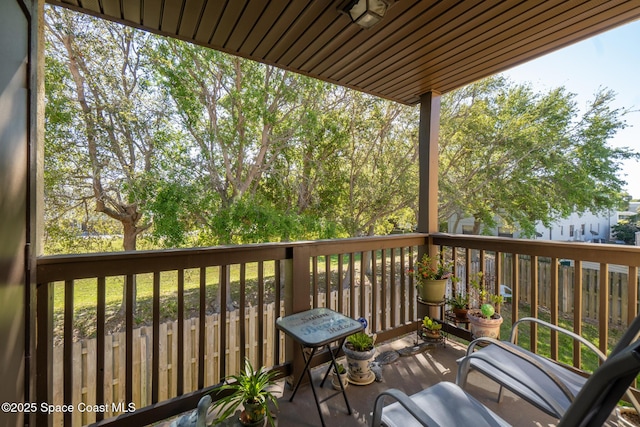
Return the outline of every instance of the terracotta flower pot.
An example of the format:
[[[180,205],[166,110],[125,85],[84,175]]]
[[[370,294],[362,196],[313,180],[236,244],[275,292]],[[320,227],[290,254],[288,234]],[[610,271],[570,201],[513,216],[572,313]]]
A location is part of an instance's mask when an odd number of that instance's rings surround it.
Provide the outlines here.
[[[480,337],[488,337],[498,339],[500,338],[500,327],[504,319],[499,314],[495,314],[490,318],[486,318],[482,317],[480,310],[474,309],[468,311],[467,315],[469,322],[472,335],[477,338]]]
[[[453,308],[452,311],[457,318],[460,319],[467,319],[468,308]]]

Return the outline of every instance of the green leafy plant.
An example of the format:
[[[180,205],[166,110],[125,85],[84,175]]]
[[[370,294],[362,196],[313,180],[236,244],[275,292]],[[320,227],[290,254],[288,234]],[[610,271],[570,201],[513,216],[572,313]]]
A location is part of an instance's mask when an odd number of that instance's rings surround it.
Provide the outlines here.
[[[469,295],[463,293],[457,289],[453,297],[446,300],[446,303],[450,305],[453,309],[464,309],[468,308],[469,302]]]
[[[347,339],[347,343],[351,346],[354,351],[363,351],[361,352],[372,350],[374,346],[374,338],[361,331],[351,335]]]
[[[232,391],[232,393],[219,399],[212,405],[212,409],[218,409],[220,412],[214,423],[219,422],[228,418],[234,414],[240,405],[252,404],[257,405],[261,408],[262,415],[267,417],[270,425],[274,427],[274,420],[267,404],[270,402],[277,408],[277,399],[271,392],[269,388],[275,384],[274,380],[276,373],[262,368],[259,370],[254,370],[249,360],[245,358],[245,363],[244,370],[239,374],[230,376],[225,379],[225,384],[216,390],[219,393],[227,390]]]
[[[499,307],[503,301],[503,297],[500,295],[494,294],[487,291],[486,284],[486,279],[483,272],[478,272],[469,282],[471,286],[477,294],[478,300],[479,311],[476,311],[475,314],[485,318],[489,318],[493,317],[497,314],[499,317]]]
[[[442,329],[442,324],[432,319],[428,316],[423,317],[423,327],[429,330],[430,331],[438,331]]]
[[[347,372],[345,366],[339,363],[338,363],[334,369],[334,373],[339,374],[337,375],[344,374]],[[336,373],[336,369],[337,367],[337,371]]]

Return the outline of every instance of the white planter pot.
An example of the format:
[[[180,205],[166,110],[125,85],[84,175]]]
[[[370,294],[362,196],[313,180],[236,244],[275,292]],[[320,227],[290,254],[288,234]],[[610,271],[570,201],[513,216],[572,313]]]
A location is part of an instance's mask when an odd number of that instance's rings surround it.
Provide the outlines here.
[[[348,348],[345,343],[343,346],[343,350],[347,359],[348,367],[348,378],[351,383],[360,385],[369,384],[375,380],[375,376],[370,368],[370,364],[374,357],[376,352],[375,346],[372,350],[363,352],[355,351]]]

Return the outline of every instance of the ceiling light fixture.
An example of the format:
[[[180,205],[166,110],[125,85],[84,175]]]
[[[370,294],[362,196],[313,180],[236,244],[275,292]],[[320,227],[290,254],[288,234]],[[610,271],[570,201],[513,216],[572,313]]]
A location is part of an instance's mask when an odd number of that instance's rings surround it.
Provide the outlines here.
[[[353,0],[348,3],[344,9],[344,10],[351,18],[353,22],[364,28],[370,28],[379,22],[383,17],[388,7],[387,1],[383,0]]]

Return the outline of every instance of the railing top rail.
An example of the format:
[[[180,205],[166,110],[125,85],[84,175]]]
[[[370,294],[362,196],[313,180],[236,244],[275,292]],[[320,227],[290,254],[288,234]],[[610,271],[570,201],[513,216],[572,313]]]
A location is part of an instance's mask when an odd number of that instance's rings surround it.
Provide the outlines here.
[[[431,235],[434,245],[449,246],[517,254],[539,256],[552,258],[587,261],[628,266],[640,266],[640,247],[614,244],[599,244],[580,242],[565,242],[534,240],[468,235],[454,235],[442,233],[436,233]]]
[[[255,262],[291,259],[295,248],[307,248],[309,256],[317,256],[368,251],[401,247],[425,245],[430,236],[436,245],[467,248],[518,254],[631,266],[640,266],[640,248],[631,246],[572,242],[556,242],[469,235],[409,233],[395,235],[312,241],[288,242],[179,249],[71,255],[42,256],[37,259],[37,277],[39,283],[116,275],[138,274],[194,268]]]
[[[137,274],[184,269],[255,262],[291,259],[295,247],[308,247],[310,256],[328,255],[424,244],[428,235],[417,233],[395,235],[312,241],[286,242],[162,250],[135,251],[107,253],[41,256],[37,260],[37,279],[39,283],[46,283],[55,281],[119,275]]]

